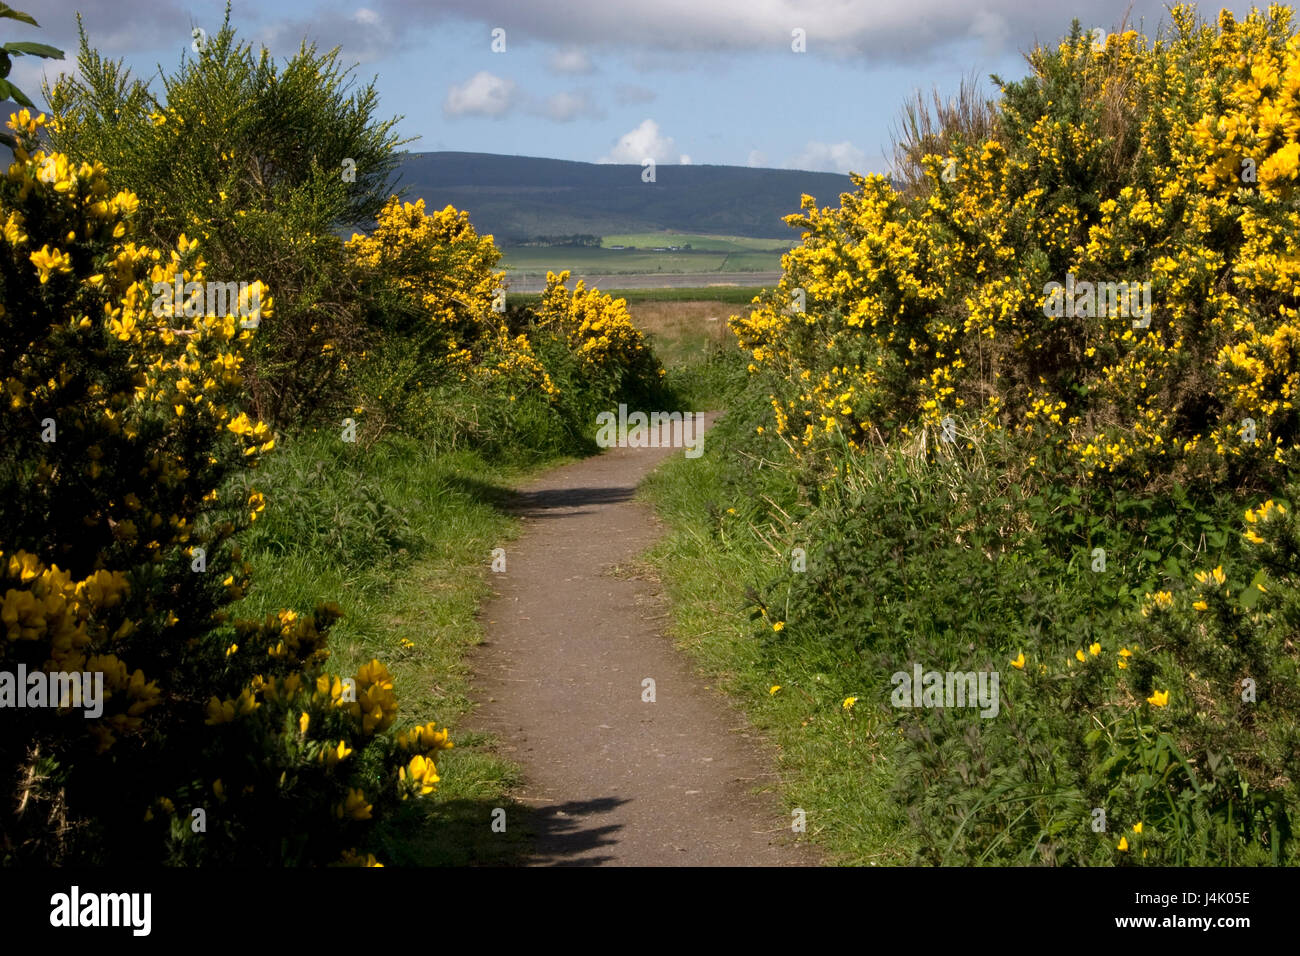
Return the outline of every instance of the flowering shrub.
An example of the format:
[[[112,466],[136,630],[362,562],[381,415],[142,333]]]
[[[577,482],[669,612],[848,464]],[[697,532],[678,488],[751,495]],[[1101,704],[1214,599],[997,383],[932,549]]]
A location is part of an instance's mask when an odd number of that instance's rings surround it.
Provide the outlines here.
[[[504,273],[494,269],[502,256],[490,236],[478,236],[465,212],[449,207],[429,215],[422,200],[407,204],[394,197],[386,204],[370,234],[355,234],[345,246],[361,277],[360,284],[379,335],[357,371],[361,407],[375,431],[393,423],[454,447],[465,435],[474,446],[489,453],[526,444],[539,454],[573,451],[576,439],[591,431],[597,413],[616,397],[646,396],[658,387],[664,373],[647,342],[631,322],[624,302],[579,285],[571,292],[564,286],[569,273],[548,274],[548,286],[537,309],[505,308]]]
[[[825,447],[825,436],[837,431],[855,448],[874,434],[905,437],[948,416],[967,420],[977,435],[1000,429],[1067,452],[1076,475],[1120,482],[1154,482],[1171,473],[1191,482],[1261,483],[1298,464],[1296,289],[1300,265],[1294,238],[1300,231],[1293,187],[1300,153],[1293,121],[1300,53],[1289,10],[1278,5],[1238,23],[1225,12],[1217,28],[1198,23],[1189,7],[1173,11],[1171,33],[1154,46],[1134,30],[1108,36],[1104,50],[1078,29],[1054,48],[1034,51],[1030,78],[1003,85],[993,137],[956,143],[952,155],[923,158],[925,192],[914,199],[898,194],[882,176],[857,177],[838,208],[821,208],[805,196],[805,213],[787,220],[804,230],[804,242],[787,256],[781,287],[731,322],[755,369],[772,369],[789,386],[771,395],[776,425],[801,454]],[[1095,282],[1152,282],[1153,314],[1139,329],[1119,308],[1052,310],[1044,290],[1071,275]]]
[[[263,279],[275,292],[278,307],[246,345],[242,374],[250,393],[249,412],[280,428],[313,420],[335,422],[345,414],[347,377],[340,366],[365,348],[363,322],[337,231],[372,219],[389,195],[388,181],[397,164],[395,122],[377,115],[378,99],[372,83],[355,88],[336,51],[320,52],[307,43],[283,61],[238,39],[227,16],[200,49],[151,81],[132,76],[122,63],[94,51],[83,31],[76,65],[48,90],[52,119],[46,130],[53,147],[73,160],[105,163],[113,190],[131,190],[142,202],[135,221],[137,240],[170,246],[182,232],[202,241],[212,281]]]
[[[632,323],[624,299],[615,299],[594,289],[587,289],[580,279],[571,293],[566,287],[570,274],[567,270],[557,274],[548,271],[547,282],[536,316],[537,328],[560,335],[577,359],[581,369],[587,376],[607,383],[611,399],[625,383],[637,389],[658,382],[665,373],[640,331]]]
[[[898,740],[891,769],[896,801],[910,824],[905,840],[923,862],[973,864],[1296,864],[1295,822],[1300,815],[1300,661],[1294,641],[1300,546],[1293,510],[1300,453],[1297,334],[1300,47],[1289,9],[1279,6],[1208,25],[1179,5],[1167,34],[1153,44],[1133,30],[1110,35],[1102,48],[1080,30],[1030,55],[1031,76],[1002,86],[990,123],[943,129],[948,155],[921,153],[907,192],[880,176],[859,177],[833,209],[804,198],[803,243],[785,256],[782,284],[730,323],[748,357],[751,397],[766,397],[770,408],[741,449],[756,461],[783,461],[789,498],[751,522],[779,526],[807,552],[807,566],[750,595],[775,680],[797,668],[826,678],[825,701],[887,687],[888,675],[918,660],[955,671],[998,670],[1004,701],[994,720],[958,710],[879,711]],[[1102,289],[1151,289],[1151,314]]]
[[[394,195],[383,208],[370,234],[354,234],[346,246],[354,261],[375,282],[390,281],[404,295],[415,320],[402,329],[416,337],[417,347],[435,363],[425,374],[432,384],[439,380],[499,379],[515,391],[537,388],[547,395],[555,394],[554,384],[535,357],[526,334],[512,335],[504,319],[504,311],[493,308],[505,273],[492,271],[501,257],[490,236],[479,237],[465,213],[449,206],[431,215],[425,213],[424,200],[405,204]]]
[[[0,708],[0,778],[14,802],[4,818],[0,852],[7,861],[66,862],[152,861],[331,862],[365,841],[364,821],[437,783],[432,758],[450,743],[430,726],[397,738],[387,733],[398,713],[390,677],[378,661],[359,669],[352,688],[326,669],[325,637],[339,609],[326,604],[305,615],[287,609],[262,621],[232,621],[225,608],[251,585],[236,538],[266,507],[261,492],[233,495],[229,479],[254,468],[276,442],[268,427],[244,411],[241,367],[253,332],[234,314],[199,314],[169,306],[154,312],[154,283],[202,281],[205,265],[197,243],[182,235],[174,248],[150,248],[132,236],[139,204],[133,193],[108,188],[105,168],[37,148],[36,134],[44,119],[23,111],[9,121],[20,144],[0,187],[0,384],[7,413],[0,420],[0,672],[102,672],[106,697],[101,715],[42,699],[39,706]],[[274,301],[262,295],[262,315],[273,315]]]

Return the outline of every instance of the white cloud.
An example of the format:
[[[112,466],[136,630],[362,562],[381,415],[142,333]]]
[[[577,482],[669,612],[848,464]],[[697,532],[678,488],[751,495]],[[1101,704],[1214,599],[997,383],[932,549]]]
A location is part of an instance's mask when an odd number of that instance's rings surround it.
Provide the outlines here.
[[[661,134],[658,124],[652,119],[647,118],[635,128],[622,136],[607,155],[597,161],[602,163],[641,164],[646,157],[652,159],[657,163],[670,163],[679,162],[681,155],[678,151],[674,140]]]
[[[569,122],[579,118],[603,118],[604,114],[588,90],[561,91],[548,96],[536,95],[520,88],[514,80],[485,71],[481,71],[463,83],[452,85],[443,106],[444,115],[450,118],[473,116],[497,118],[521,112],[558,122]]]
[[[443,106],[444,114],[450,117],[461,116],[480,116],[501,117],[515,105],[512,101],[515,85],[514,81],[497,76],[487,71],[480,71],[464,83],[451,86]]]
[[[434,5],[425,0],[384,0],[387,9],[411,22],[459,19],[495,25],[506,21],[529,38],[595,50],[624,48],[659,54],[693,53],[695,64],[716,62],[716,54],[744,50],[791,54],[791,30],[802,27],[807,33],[807,55],[871,56],[877,60],[898,62],[928,59],[954,45],[974,40],[1000,44],[1006,54],[1067,33],[1076,15],[1086,29],[1098,26],[1111,31],[1127,13],[1132,24],[1144,20],[1149,28],[1168,19],[1164,0],[1095,0],[1081,8],[1076,0],[1039,0],[1029,5],[1020,0],[909,0],[905,3],[855,2],[844,0],[659,0],[651,4],[602,0],[444,0]]]
[[[294,55],[305,37],[315,44],[320,52],[340,46],[340,58],[347,66],[354,62],[369,63],[379,61],[418,42],[414,34],[404,29],[403,24],[382,11],[369,7],[362,7],[354,11],[336,8],[326,8],[313,11],[309,17],[274,21],[253,32],[252,38],[280,55]],[[203,23],[211,36],[219,24]],[[241,37],[245,31],[236,23],[237,32]]]
[[[786,168],[841,173],[866,171],[866,154],[848,141],[832,144],[815,141],[809,141],[801,152],[786,163]]]
[[[594,66],[588,54],[580,48],[568,47],[555,51],[552,55],[549,62],[550,68],[555,72],[567,74],[591,74],[594,70]]]
[[[683,165],[688,165],[692,163],[691,157],[687,154],[681,154],[679,162]]]
[[[750,150],[746,162],[747,167],[765,167],[767,163],[766,155],[758,149]]]
[[[581,117],[600,118],[603,114],[586,91],[573,91],[554,94],[532,107],[532,111],[557,122],[568,122]]]

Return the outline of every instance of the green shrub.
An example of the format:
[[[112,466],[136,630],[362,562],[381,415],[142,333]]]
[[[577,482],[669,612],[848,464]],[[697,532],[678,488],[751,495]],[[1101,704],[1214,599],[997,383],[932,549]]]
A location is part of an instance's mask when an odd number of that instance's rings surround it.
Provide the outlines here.
[[[113,189],[131,189],[141,198],[140,231],[153,242],[171,245],[182,235],[199,240],[213,281],[244,281],[260,275],[278,304],[250,349],[244,372],[258,416],[279,426],[332,417],[344,407],[345,376],[339,366],[366,348],[366,331],[356,285],[337,234],[340,229],[372,220],[387,198],[390,177],[397,164],[395,120],[376,119],[377,95],[373,83],[356,90],[334,52],[321,53],[306,44],[281,68],[268,53],[237,41],[227,13],[223,26],[154,89],[91,48],[83,30],[76,74],[64,77],[48,94],[54,119],[50,126],[53,146],[76,159],[105,162]]]

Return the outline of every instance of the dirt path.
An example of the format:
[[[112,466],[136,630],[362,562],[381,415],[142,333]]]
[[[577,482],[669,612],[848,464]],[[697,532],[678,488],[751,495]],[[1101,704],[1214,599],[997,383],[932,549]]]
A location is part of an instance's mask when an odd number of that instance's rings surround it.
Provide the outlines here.
[[[682,448],[613,449],[599,456],[554,470],[521,491],[516,505],[526,524],[525,535],[507,547],[506,573],[491,576],[498,593],[482,610],[488,636],[473,658],[479,708],[471,722],[475,728],[500,734],[505,755],[523,765],[526,781],[519,799],[535,809],[531,825],[539,836],[530,862],[536,865],[790,865],[816,862],[809,847],[793,842],[789,816],[771,794],[752,795],[753,788],[775,784],[772,762],[739,712],[693,674],[689,662],[661,632],[668,616],[650,581],[626,576],[626,569],[661,533],[651,508],[632,500],[637,483],[659,462]],[[643,701],[645,678],[654,679],[655,702]]]

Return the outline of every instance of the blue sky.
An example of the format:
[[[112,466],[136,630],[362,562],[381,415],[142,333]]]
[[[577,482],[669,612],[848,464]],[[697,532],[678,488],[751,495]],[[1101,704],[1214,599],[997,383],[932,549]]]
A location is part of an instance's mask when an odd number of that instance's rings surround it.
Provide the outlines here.
[[[232,23],[242,38],[266,46],[278,57],[290,56],[305,36],[326,48],[337,46],[362,79],[376,77],[384,116],[402,115],[399,130],[413,150],[461,150],[590,161],[728,164],[835,171],[884,171],[900,106],[917,90],[954,94],[963,76],[976,77],[987,91],[990,72],[1010,79],[1025,74],[1024,51],[1066,33],[1073,17],[1089,28],[1115,29],[1128,13],[1131,22],[1144,22],[1148,36],[1167,15],[1165,5],[1147,0],[916,0],[881,2],[850,0],[441,0],[364,0],[358,5],[302,0],[252,3],[241,0],[232,4]],[[40,39],[70,54],[62,63],[18,58],[10,78],[39,103],[40,77],[75,68],[76,11],[81,11],[92,44],[145,77],[174,67],[190,46],[192,28],[218,29],[225,0],[186,3],[112,0],[17,0],[12,5],[36,15],[42,30],[1,20],[4,39]],[[495,29],[504,30],[504,52],[492,51]],[[795,29],[804,31],[804,52],[793,51]]]

